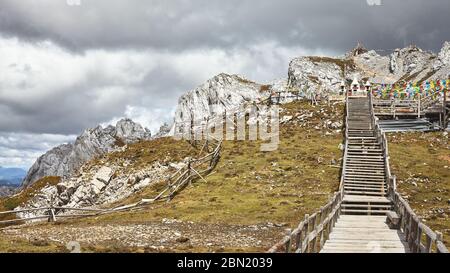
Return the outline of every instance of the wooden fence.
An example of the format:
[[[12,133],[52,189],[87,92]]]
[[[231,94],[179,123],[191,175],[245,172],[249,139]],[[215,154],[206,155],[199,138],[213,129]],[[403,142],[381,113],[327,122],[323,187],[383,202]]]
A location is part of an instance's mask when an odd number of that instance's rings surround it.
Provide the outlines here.
[[[299,224],[297,228],[279,242],[268,251],[270,253],[318,253],[322,248],[324,244],[329,238],[329,236],[333,229],[339,217],[343,198],[343,191],[338,191],[328,204],[323,207],[317,212],[311,216],[306,215],[304,220]]]
[[[405,201],[397,191],[396,178],[391,172],[390,165],[390,159],[388,145],[388,141],[385,133],[382,133],[378,120],[372,107],[372,121],[375,126],[377,134],[376,136],[381,146],[384,153],[386,181],[388,181],[388,197],[393,203],[394,209],[400,218],[401,220],[400,231],[404,232],[405,238],[412,253],[430,253],[434,251],[438,253],[449,253],[442,241],[442,234],[434,232],[428,227],[422,223],[417,215],[413,211],[406,200]],[[369,96],[371,101],[373,96]]]
[[[170,201],[177,194],[198,178],[202,179],[215,168],[220,158],[220,154],[222,146],[222,141],[218,141],[213,139],[210,139],[205,142],[205,146],[214,145],[213,151],[198,159],[192,159],[187,164],[168,179],[166,188],[154,198],[150,199],[143,199],[139,202],[114,208],[107,209],[87,208],[76,208],[55,206],[51,205],[44,207],[16,210],[0,212],[0,215],[15,215],[19,213],[34,212],[43,212],[43,214],[38,216],[0,221],[0,225],[37,221],[46,219],[50,222],[54,222],[58,219],[89,217],[119,212],[128,211],[151,204],[157,201],[164,200]],[[60,214],[68,211],[81,212],[77,214]],[[203,149],[208,150],[208,147],[203,147]]]
[[[59,207],[57,206],[46,206],[48,207],[43,207],[28,209],[16,210],[0,212],[0,215],[14,215],[20,213],[41,211],[45,213],[39,216],[6,220],[0,221],[0,224],[11,224],[25,222],[42,220],[46,219],[50,222],[55,222],[59,218],[76,218],[83,217],[96,216],[107,213],[114,212],[114,209],[104,209],[82,208]],[[57,215],[58,212],[62,212],[64,211],[89,212],[89,214],[73,214]]]
[[[397,99],[395,98],[386,100],[384,99],[373,99],[374,111],[375,115],[380,116],[391,116],[395,118],[398,116],[414,116],[419,118],[426,115],[428,113],[439,113],[443,111],[443,107],[440,106],[445,105],[445,94],[443,98],[438,97],[436,98],[429,96],[420,97],[419,95],[418,99],[414,100],[410,99]]]
[[[222,145],[222,141],[211,139],[206,141],[206,146],[208,143],[215,142],[216,146],[212,152],[201,158],[194,160],[190,160],[186,166],[181,169],[174,175],[168,179],[168,184],[166,188],[157,195],[154,199],[146,200],[142,200],[142,202],[151,203],[156,201],[165,199],[169,201],[178,193],[193,181],[199,178],[204,180],[204,176],[211,172],[217,164],[220,158],[220,154]]]
[[[304,220],[300,222],[297,228],[279,242],[268,251],[270,253],[277,253],[281,252],[286,253],[318,253],[328,239],[340,215],[344,192],[344,177],[342,174],[339,189],[330,201],[317,212],[311,216],[306,215]],[[348,135],[348,100],[346,100],[346,105],[345,132],[346,140]],[[348,155],[347,143],[345,140],[345,150],[343,162],[343,171],[346,167],[346,159]]]

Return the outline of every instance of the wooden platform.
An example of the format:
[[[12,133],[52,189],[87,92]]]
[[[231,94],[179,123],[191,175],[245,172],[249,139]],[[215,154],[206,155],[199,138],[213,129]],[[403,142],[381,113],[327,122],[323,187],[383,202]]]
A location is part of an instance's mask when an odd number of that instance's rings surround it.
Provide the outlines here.
[[[402,233],[396,230],[391,230],[386,223],[386,216],[364,216],[342,215],[339,219],[334,228],[332,233],[320,253],[408,253],[410,251]]]
[[[390,201],[389,199],[385,197],[371,196],[365,196],[349,195],[345,195],[344,197],[344,201],[353,202],[362,202],[381,203],[389,203]]]

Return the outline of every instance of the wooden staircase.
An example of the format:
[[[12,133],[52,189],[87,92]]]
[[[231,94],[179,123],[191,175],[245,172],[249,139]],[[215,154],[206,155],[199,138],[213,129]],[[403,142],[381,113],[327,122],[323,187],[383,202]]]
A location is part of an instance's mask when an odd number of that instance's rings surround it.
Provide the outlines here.
[[[388,191],[385,154],[378,132],[379,128],[375,128],[369,97],[349,97],[347,105],[347,142],[342,176],[343,198],[340,216],[334,228],[320,253],[359,253],[376,252],[393,253],[397,252],[404,253],[410,251],[402,233],[397,230],[391,230],[386,222],[386,213],[393,210],[393,203],[388,198]]]
[[[344,215],[385,215],[387,211],[392,209],[392,204],[387,198],[387,189],[384,154],[381,143],[377,139],[375,130],[371,115],[369,99],[367,98],[358,97],[352,98],[350,96],[348,104],[348,133],[347,154],[345,167],[343,171],[344,187],[344,200],[341,213]]]

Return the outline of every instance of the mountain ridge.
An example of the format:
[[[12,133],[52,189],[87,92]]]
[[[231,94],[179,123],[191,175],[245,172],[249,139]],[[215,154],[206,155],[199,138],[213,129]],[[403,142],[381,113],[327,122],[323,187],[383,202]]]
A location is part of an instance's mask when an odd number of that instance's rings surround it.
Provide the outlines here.
[[[116,126],[111,125],[104,128],[100,125],[94,128],[86,129],[82,134],[78,136],[74,143],[64,144],[58,146],[50,150],[38,158],[29,170],[22,184],[25,187],[46,176],[52,176],[67,177],[77,170],[81,165],[96,156],[113,151],[128,144],[136,142],[140,140],[147,140],[151,138],[151,134],[149,130],[134,122],[130,119],[123,119],[117,122]]]
[[[26,175],[26,170],[19,168],[7,168],[0,166],[0,185],[6,186],[7,185],[20,185],[21,182]]]

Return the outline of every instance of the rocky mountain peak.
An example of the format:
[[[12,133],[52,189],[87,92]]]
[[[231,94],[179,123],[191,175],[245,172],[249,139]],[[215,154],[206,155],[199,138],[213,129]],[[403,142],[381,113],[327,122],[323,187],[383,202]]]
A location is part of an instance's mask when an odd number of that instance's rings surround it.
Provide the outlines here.
[[[28,172],[23,182],[23,186],[27,186],[44,177],[49,176],[54,176],[67,177],[76,171],[82,164],[103,153],[111,152],[124,145],[142,140],[149,140],[151,136],[149,129],[144,129],[140,124],[136,123],[129,119],[122,119],[114,126],[108,126],[104,128],[100,125],[93,128],[86,129],[82,134],[77,137],[74,143],[64,144],[54,148],[38,158]]]
[[[142,139],[148,139],[152,136],[150,132],[147,128],[143,128],[140,124],[134,122],[130,119],[123,119],[119,121],[118,121],[115,128],[115,136],[123,140],[127,143],[130,143],[135,142]]]
[[[428,80],[435,80],[447,78],[450,71],[450,43],[446,42],[438,55],[432,52],[425,51],[414,45],[394,50],[391,54],[384,56],[379,54],[373,50],[368,50],[360,44],[354,49],[348,53],[343,57],[332,58],[326,57],[302,57],[293,59],[290,63],[288,77],[288,88],[298,90],[315,95],[318,94],[326,96],[330,93],[335,93],[339,92],[341,81],[352,80],[355,76],[359,79],[367,79],[373,83],[383,83],[390,84],[408,81],[422,82]]]
[[[441,61],[443,65],[450,65],[450,42],[446,41],[443,46],[438,56],[439,60]]]
[[[246,101],[253,101],[259,99],[263,92],[262,85],[249,80],[241,76],[222,73],[222,74],[217,75],[195,89],[188,92],[179,99],[178,105],[175,116],[175,123],[181,123],[187,121],[192,117],[196,120],[205,118],[237,107]]]
[[[353,49],[348,53],[347,52],[347,57],[354,57],[360,55],[361,55],[368,52],[368,51],[364,45],[362,43],[358,42],[356,47]]]

